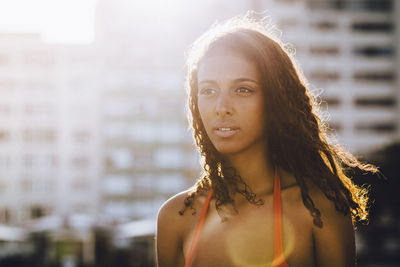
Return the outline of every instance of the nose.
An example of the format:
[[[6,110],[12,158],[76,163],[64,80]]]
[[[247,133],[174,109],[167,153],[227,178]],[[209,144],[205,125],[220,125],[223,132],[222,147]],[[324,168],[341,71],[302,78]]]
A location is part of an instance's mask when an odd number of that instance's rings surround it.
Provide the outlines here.
[[[216,115],[219,116],[223,116],[232,115],[233,112],[231,100],[230,100],[228,95],[223,93],[219,95],[217,100],[216,107]]]

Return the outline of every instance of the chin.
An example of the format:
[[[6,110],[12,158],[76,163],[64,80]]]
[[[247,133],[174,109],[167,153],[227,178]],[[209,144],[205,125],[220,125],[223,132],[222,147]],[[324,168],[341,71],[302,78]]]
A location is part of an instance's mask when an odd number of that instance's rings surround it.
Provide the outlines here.
[[[241,151],[241,149],[239,147],[235,146],[219,145],[220,146],[215,146],[217,151],[221,154],[224,155],[228,155],[235,154]]]

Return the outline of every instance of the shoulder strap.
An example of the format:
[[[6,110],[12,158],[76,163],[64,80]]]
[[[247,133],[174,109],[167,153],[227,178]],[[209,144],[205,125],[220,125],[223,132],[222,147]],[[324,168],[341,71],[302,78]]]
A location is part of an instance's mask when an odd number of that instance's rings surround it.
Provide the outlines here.
[[[274,258],[271,267],[289,267],[285,260],[283,252],[282,231],[282,207],[281,192],[280,179],[277,166],[275,166],[274,184],[273,203],[274,227]],[[198,222],[196,228],[195,232],[188,255],[185,263],[185,267],[189,267],[191,263],[197,244],[204,221],[213,192],[213,189],[211,189],[203,206],[201,214]]]
[[[195,232],[191,245],[185,264],[185,267],[189,267],[191,263],[193,255],[196,249],[197,243],[201,230],[203,224],[205,219],[206,214],[208,209],[209,203],[213,194],[213,189],[210,189],[210,191],[204,204],[202,210],[199,220],[197,224]]]
[[[282,209],[281,190],[280,179],[278,171],[278,168],[275,164],[274,185],[273,199],[274,231],[274,258],[271,267],[289,267],[285,260],[283,251],[282,220]]]

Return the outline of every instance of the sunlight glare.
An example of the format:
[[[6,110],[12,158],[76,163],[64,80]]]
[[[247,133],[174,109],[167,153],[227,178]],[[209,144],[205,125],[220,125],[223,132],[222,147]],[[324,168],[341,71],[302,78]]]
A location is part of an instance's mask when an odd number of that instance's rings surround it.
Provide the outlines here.
[[[52,43],[72,43],[87,44],[92,42],[94,37],[95,9],[96,0],[37,0],[33,1],[29,0],[2,0],[0,3],[0,31],[5,32],[40,32],[44,41]]]

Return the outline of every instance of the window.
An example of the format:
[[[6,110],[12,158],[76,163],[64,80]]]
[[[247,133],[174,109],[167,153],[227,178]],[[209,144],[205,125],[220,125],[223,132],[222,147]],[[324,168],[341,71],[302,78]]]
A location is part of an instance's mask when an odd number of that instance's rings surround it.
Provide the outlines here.
[[[353,74],[353,79],[360,82],[393,82],[395,79],[395,75],[394,73],[389,71],[387,72],[371,72],[367,71],[369,72],[358,72]]]
[[[20,187],[22,191],[27,193],[32,192],[32,179],[28,178],[23,178],[20,182]]]
[[[184,102],[179,98],[161,98],[159,102],[160,108],[157,110],[163,114],[167,115],[171,114],[175,116],[178,114],[184,114],[185,110],[184,109]],[[156,115],[159,116],[159,114]]]
[[[394,49],[391,47],[387,47],[369,46],[364,46],[366,47],[355,48],[353,51],[354,54],[359,56],[370,57],[392,57],[394,54]]]
[[[10,209],[6,207],[2,207],[1,209],[0,207],[0,223],[4,224],[8,224],[10,221],[11,214]]]
[[[118,140],[120,141],[125,140],[129,138],[129,134],[132,134],[135,130],[130,128],[132,127],[129,123],[120,121],[115,121],[115,120],[107,123],[104,128],[104,137],[109,140]]]
[[[185,127],[178,123],[170,122],[163,122],[158,125],[158,135],[159,139],[161,142],[172,143],[177,143],[183,140],[183,139],[185,132]]]
[[[329,124],[328,122],[329,130],[332,132],[337,132],[341,131],[343,127],[342,126],[340,123],[334,122],[330,122]]]
[[[336,97],[326,97],[328,98],[323,98],[323,102],[324,101],[327,103],[328,107],[336,107],[340,105],[341,103],[340,99]]]
[[[30,207],[30,215],[31,219],[34,219],[42,217],[48,214],[49,213],[49,209],[43,206],[39,205],[34,205]]]
[[[340,76],[338,72],[332,71],[317,71],[310,73],[310,79],[321,83],[334,82],[338,80],[339,80]]]
[[[154,156],[154,163],[156,167],[165,168],[180,168],[184,167],[185,163],[185,159],[186,157],[184,151],[178,148],[161,148],[157,150],[156,149]]]
[[[276,0],[276,2],[285,3],[295,3],[303,0]]]
[[[130,204],[132,213],[133,216],[142,217],[152,217],[156,215],[159,207],[158,204],[160,203],[155,203],[155,201],[153,200],[148,200],[144,201],[136,201]]]
[[[321,21],[312,23],[311,22],[311,26],[321,31],[327,31],[336,29],[338,27],[337,24],[338,23],[327,21]]]
[[[179,124],[181,123],[164,121],[159,123],[153,122],[138,122],[133,125],[131,132],[132,138],[136,141],[144,142],[149,143],[159,142],[168,143],[174,143],[181,142],[185,135],[185,126]]]
[[[393,23],[389,22],[354,22],[351,26],[352,30],[358,32],[377,32],[388,33],[393,32],[394,28],[394,27]]]
[[[344,7],[344,3],[340,0],[329,0],[325,1],[315,0],[308,0],[307,3],[309,8],[312,9],[343,9]]]
[[[55,88],[56,86],[55,84],[48,80],[50,79],[48,77],[47,80],[29,80],[24,83],[24,89],[30,91],[47,91]]]
[[[4,142],[9,141],[10,137],[10,135],[9,131],[8,131],[4,129],[0,129],[0,142]]]
[[[55,110],[53,105],[45,103],[26,103],[24,106],[24,113],[29,116],[43,116],[50,115],[54,114]]]
[[[33,142],[55,142],[56,136],[56,131],[52,129],[23,129],[22,132],[22,137],[24,141],[28,143]]]
[[[131,213],[131,209],[132,209],[130,204],[126,202],[120,201],[109,201],[107,204],[106,202],[103,209],[103,213],[107,216],[115,217],[120,219],[127,218]]]
[[[354,104],[357,106],[362,107],[394,107],[396,104],[396,99],[392,97],[389,97],[385,98],[358,98],[354,100]]]
[[[49,178],[37,177],[31,177],[27,176],[29,177],[23,177],[20,181],[20,187],[23,192],[29,193],[44,194],[55,193],[56,188],[56,184],[54,180],[54,179]]]
[[[76,203],[74,204],[72,209],[74,213],[90,213],[91,211],[91,210],[90,206],[86,203]]]
[[[54,53],[50,51],[32,51],[25,53],[24,58],[24,60],[25,64],[29,66],[52,67],[55,65],[56,61],[55,53]]]
[[[125,99],[115,99],[109,100],[104,104],[104,108],[103,109],[106,116],[115,117],[127,117],[132,116],[138,114],[140,110],[140,106],[138,102],[139,101],[135,101],[128,98],[123,98]]]
[[[182,174],[178,173],[173,173],[169,174],[166,174],[160,175],[157,177],[155,177],[156,185],[154,186],[158,192],[163,193],[171,194],[172,193],[181,190],[183,190],[187,184]]]
[[[15,88],[15,81],[10,79],[0,79],[0,91],[10,90]]]
[[[73,137],[76,143],[78,143],[83,144],[88,142],[90,138],[90,134],[89,130],[78,130],[74,132],[73,133]]]
[[[5,65],[9,63],[9,61],[10,61],[8,56],[4,54],[0,54],[0,65]]]
[[[298,25],[299,24],[298,20],[294,19],[286,18],[288,19],[283,19],[279,21],[279,24],[280,28],[286,29],[294,27]]]
[[[310,53],[314,55],[335,55],[339,54],[339,48],[334,46],[317,46],[315,47],[311,47],[310,49]]]
[[[41,168],[45,169],[57,167],[58,162],[57,157],[56,155],[50,154],[34,154],[36,155],[30,154],[24,154],[22,157],[22,166],[27,169]]]
[[[4,170],[10,168],[11,164],[11,159],[9,155],[2,154],[4,155],[0,155],[0,170]]]
[[[127,195],[132,193],[133,183],[133,182],[132,178],[128,176],[118,175],[108,175],[106,179],[104,180],[103,185],[103,192],[107,194],[114,195]]]
[[[366,132],[385,133],[391,133],[395,132],[397,128],[395,123],[389,122],[385,123],[376,123],[364,124],[360,124],[356,125],[356,130],[362,132]]]
[[[148,143],[154,142],[159,139],[158,138],[159,134],[158,131],[157,124],[148,122],[138,122],[133,125],[131,133],[132,137],[135,141],[146,142],[150,142]]]
[[[6,181],[6,179],[4,179],[4,176],[1,180],[0,178],[0,193],[4,193],[6,190],[8,185]]]
[[[393,0],[366,0],[362,1],[345,1],[350,5],[354,6],[356,10],[357,9],[361,9],[369,11],[380,12],[388,12],[392,11],[394,7],[393,4]]]
[[[32,154],[27,154],[23,155],[22,159],[23,167],[27,169],[29,169],[33,168],[34,164],[34,158]]]
[[[140,107],[140,112],[141,114],[149,116],[149,117],[154,116],[159,116],[161,108],[157,100],[153,97],[151,98],[147,98],[142,100]]]
[[[124,148],[113,148],[115,149],[110,149],[107,153],[107,155],[105,161],[106,167],[110,168],[123,169],[131,168],[133,164],[133,160],[134,160],[132,151],[130,149]]]
[[[312,9],[322,9],[345,10],[363,11],[376,12],[388,12],[393,10],[393,0],[365,0],[361,1],[357,0],[356,1],[342,0],[323,0],[325,1],[317,0],[308,0],[308,7]]]
[[[90,183],[86,177],[80,177],[75,179],[71,182],[71,186],[72,190],[77,191],[87,191],[91,189]]]
[[[138,198],[147,198],[150,196],[154,196],[154,191],[157,186],[157,182],[155,174],[151,174],[147,173],[147,174],[136,175],[133,179],[134,183],[134,196]]]
[[[140,112],[142,116],[151,117],[155,117],[153,116],[159,117],[161,116],[166,117],[172,115],[176,116],[177,112],[184,114],[184,105],[182,101],[178,98],[164,97],[157,98],[151,97],[153,98],[146,98],[141,101],[140,106]]]
[[[9,115],[11,110],[11,109],[10,105],[3,103],[1,104],[0,105],[0,115]]]
[[[53,168],[58,166],[58,157],[56,155],[52,154],[48,154],[44,156],[44,161],[43,166],[45,166],[47,168]]]
[[[73,167],[79,169],[84,169],[88,167],[90,162],[88,158],[84,156],[76,156],[72,158],[71,161]]]
[[[136,158],[135,162],[135,166],[138,168],[147,168],[152,166],[153,164],[153,151],[150,149],[142,149],[138,150],[135,150],[135,158]]]

